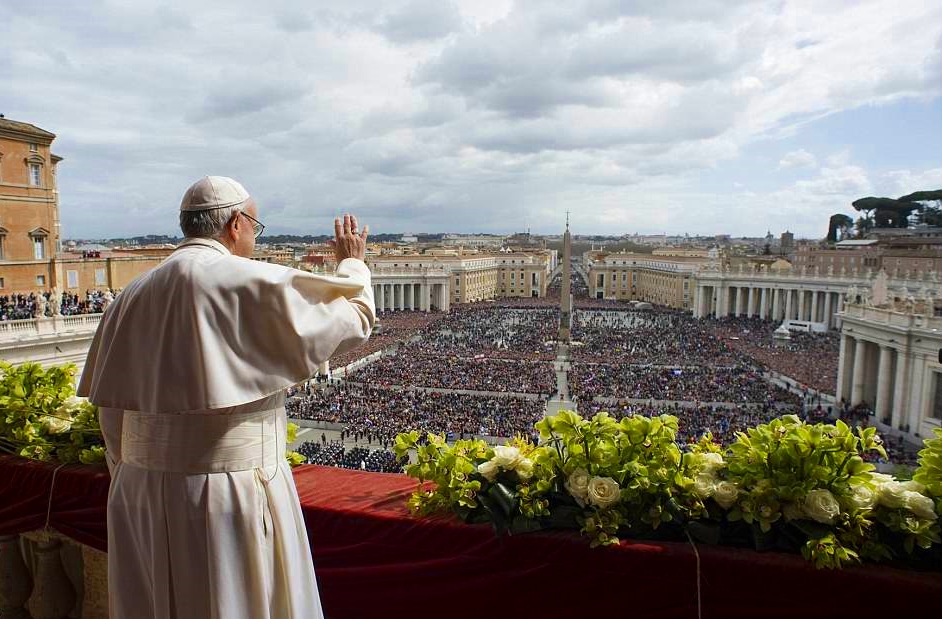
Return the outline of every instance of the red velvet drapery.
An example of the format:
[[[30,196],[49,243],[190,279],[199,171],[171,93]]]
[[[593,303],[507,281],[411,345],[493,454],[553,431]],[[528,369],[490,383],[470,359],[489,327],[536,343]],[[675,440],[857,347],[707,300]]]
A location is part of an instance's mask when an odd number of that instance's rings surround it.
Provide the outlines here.
[[[408,514],[404,503],[416,484],[408,477],[305,465],[294,470],[307,526],[324,606],[330,619],[447,617],[454,619],[516,615],[542,618],[600,616],[642,618],[697,617],[697,558],[688,544],[624,542],[616,548],[590,549],[586,540],[569,531],[496,538],[490,526],[468,526],[450,517],[415,519]],[[837,571],[816,571],[799,556],[701,545],[699,577],[703,617],[722,619],[769,617],[904,617],[936,607],[942,596],[942,574],[913,572],[870,565]],[[62,467],[56,475],[49,526],[82,543],[105,551],[106,541],[105,509],[109,479],[106,468],[75,465]],[[42,528],[46,523],[49,492],[55,466],[4,456],[0,458],[0,535]]]

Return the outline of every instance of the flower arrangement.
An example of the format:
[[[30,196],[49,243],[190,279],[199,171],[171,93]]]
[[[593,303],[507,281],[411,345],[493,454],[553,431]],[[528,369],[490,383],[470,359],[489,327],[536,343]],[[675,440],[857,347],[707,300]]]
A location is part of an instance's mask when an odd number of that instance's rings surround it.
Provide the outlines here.
[[[877,473],[861,456],[870,450],[886,455],[874,428],[853,430],[843,423],[810,425],[790,414],[739,434],[736,441],[725,450],[708,435],[683,451],[676,442],[678,422],[674,416],[614,418],[603,412],[588,420],[566,410],[538,422],[539,446],[519,436],[502,446],[490,447],[482,440],[460,440],[449,446],[442,437],[431,433],[422,439],[417,431],[398,435],[394,449],[400,458],[414,450],[416,460],[405,468],[408,475],[434,486],[421,486],[409,499],[409,507],[420,515],[452,509],[467,522],[492,522],[500,535],[554,528],[576,528],[589,538],[591,546],[617,544],[620,537],[674,539],[799,551],[818,568],[835,568],[862,561],[899,561],[942,568],[938,515],[942,504],[942,431],[921,453],[921,465],[910,482]]]
[[[38,460],[88,464],[104,462],[104,444],[99,424],[97,407],[75,396],[74,379],[77,367],[73,364],[45,369],[37,363],[26,363],[16,366],[0,361],[0,451]]]
[[[0,361],[0,453],[9,453],[32,459],[67,464],[77,463],[94,464],[105,462],[105,446],[99,423],[98,408],[84,399],[75,396],[74,380],[77,369],[74,364],[45,369],[37,363],[26,363],[16,366]],[[303,463],[307,460],[298,452],[286,452],[286,458],[293,467]],[[298,427],[295,423],[287,423],[287,441],[289,445],[295,441]]]

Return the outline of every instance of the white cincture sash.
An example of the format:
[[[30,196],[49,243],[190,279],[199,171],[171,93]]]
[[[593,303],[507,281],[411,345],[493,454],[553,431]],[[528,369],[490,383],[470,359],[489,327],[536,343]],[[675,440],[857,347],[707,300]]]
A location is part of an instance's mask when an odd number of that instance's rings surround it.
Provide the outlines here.
[[[157,471],[190,474],[233,472],[258,469],[266,470],[278,463],[278,458],[285,458],[284,429],[278,427],[282,408],[277,408],[256,412],[229,414],[160,414],[125,411],[123,418],[121,454],[121,461],[136,467]]]

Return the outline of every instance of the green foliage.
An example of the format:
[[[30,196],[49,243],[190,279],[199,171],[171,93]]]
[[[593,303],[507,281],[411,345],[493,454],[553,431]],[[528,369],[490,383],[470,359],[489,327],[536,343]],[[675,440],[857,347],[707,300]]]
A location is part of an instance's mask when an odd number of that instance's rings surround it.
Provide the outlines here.
[[[727,450],[715,443],[709,434],[683,452],[676,443],[677,419],[671,416],[613,418],[603,412],[588,420],[566,410],[535,424],[542,440],[538,447],[518,437],[506,445],[491,448],[481,441],[458,441],[450,448],[442,437],[430,433],[423,445],[417,431],[399,435],[394,448],[401,458],[414,449],[417,459],[405,471],[423,483],[408,502],[419,515],[452,509],[468,522],[491,521],[499,533],[515,533],[550,528],[576,528],[589,537],[592,547],[617,544],[622,536],[685,539],[685,532],[703,543],[735,543],[745,534],[757,548],[793,549],[819,568],[837,568],[866,559],[872,561],[907,560],[939,543],[938,509],[942,486],[942,432],[921,452],[922,462],[912,482],[878,474],[862,457],[867,451],[886,455],[875,428],[850,428],[844,423],[808,425],[791,414],[741,433]]]
[[[67,463],[104,463],[104,450],[98,418],[98,409],[83,399],[76,398],[73,383],[77,367],[71,364],[46,370],[36,363],[26,363],[16,366],[0,361],[0,451],[34,459]]]
[[[936,500],[937,510],[942,514],[942,429],[934,429],[935,438],[924,440],[924,449],[919,452],[919,465],[913,475],[913,481],[925,486],[927,494]]]
[[[105,448],[100,426],[98,408],[84,399],[75,396],[74,379],[77,367],[73,364],[45,369],[37,363],[26,363],[16,366],[0,360],[0,453],[9,453],[32,459],[62,463],[101,464],[105,462]],[[285,455],[292,465],[302,464],[306,458],[295,452],[289,452]],[[298,428],[297,424],[289,423],[287,430],[289,444],[294,442]]]

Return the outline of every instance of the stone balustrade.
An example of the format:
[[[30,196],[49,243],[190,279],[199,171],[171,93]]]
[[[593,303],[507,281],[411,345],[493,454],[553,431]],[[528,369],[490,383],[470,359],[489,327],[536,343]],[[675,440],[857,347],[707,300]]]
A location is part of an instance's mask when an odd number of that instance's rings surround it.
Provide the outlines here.
[[[0,619],[108,619],[107,586],[107,555],[57,534],[38,531],[21,535],[0,535]]]
[[[94,332],[99,324],[102,313],[65,316],[59,315],[51,317],[6,321],[0,321],[0,342],[14,340],[33,339],[38,337],[87,332]]]

